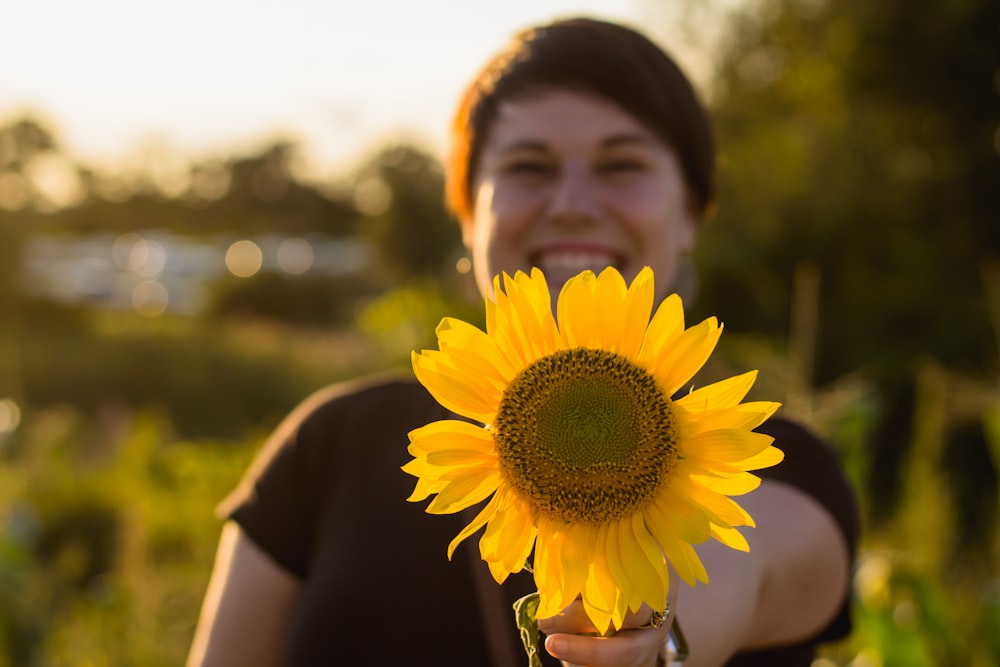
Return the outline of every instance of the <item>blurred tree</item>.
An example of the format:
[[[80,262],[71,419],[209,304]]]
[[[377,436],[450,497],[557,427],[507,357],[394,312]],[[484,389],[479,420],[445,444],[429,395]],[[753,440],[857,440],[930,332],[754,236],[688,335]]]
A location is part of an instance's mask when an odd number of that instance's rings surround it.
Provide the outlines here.
[[[53,132],[40,121],[29,117],[25,117],[15,121],[11,124],[0,129],[0,171],[21,172],[32,158],[42,153],[59,149]]]
[[[122,233],[159,228],[190,235],[240,234],[247,235],[263,234],[349,236],[357,232],[358,213],[347,195],[305,180],[297,172],[298,148],[294,143],[279,141],[250,154],[221,159],[210,159],[189,165],[186,174],[174,170],[158,176],[155,161],[137,166],[131,171],[110,175],[75,166],[81,192],[66,208],[50,212],[41,223],[41,230],[83,234],[108,231]],[[2,132],[0,130],[0,206],[4,196]],[[10,180],[8,189],[15,197],[18,183]]]
[[[24,117],[0,129],[0,210],[23,212],[27,211],[48,213],[80,203],[86,196],[84,169],[71,160],[61,149],[54,132],[40,121],[30,117]]]
[[[705,226],[698,261],[704,265],[702,295],[732,328],[787,336],[796,313],[790,312],[798,268],[808,264],[818,269],[819,338],[814,343],[816,367],[799,369],[805,377],[820,385],[863,367],[880,391],[883,407],[872,441],[873,455],[868,492],[876,519],[890,515],[898,493],[898,465],[908,446],[917,399],[913,372],[916,362],[929,357],[975,374],[996,373],[996,339],[990,327],[981,271],[1000,253],[997,194],[1000,183],[1000,4],[993,0],[943,0],[939,2],[845,0],[760,0],[737,12],[719,64],[712,101],[721,149],[718,215]]]
[[[206,314],[213,317],[243,318],[248,316],[273,320],[297,326],[323,328],[351,326],[360,303],[376,294],[375,278],[362,274],[351,274],[339,276],[319,275],[290,276],[276,272],[262,271],[249,278],[231,278],[220,280],[211,286]]]
[[[230,159],[221,164],[217,161],[194,165],[188,197],[201,212],[192,215],[206,226],[224,226],[227,230],[245,234],[270,233],[297,235],[316,233],[339,237],[351,235],[357,231],[357,212],[346,195],[339,196],[304,181],[296,171],[300,157],[298,144],[288,141],[278,141],[252,154]]]
[[[359,170],[355,187],[355,201],[363,213],[367,214],[362,231],[380,250],[385,267],[395,281],[421,277],[440,277],[454,272],[454,262],[461,251],[461,240],[458,226],[445,209],[443,201],[444,180],[441,165],[431,156],[414,147],[400,144],[384,148]]]

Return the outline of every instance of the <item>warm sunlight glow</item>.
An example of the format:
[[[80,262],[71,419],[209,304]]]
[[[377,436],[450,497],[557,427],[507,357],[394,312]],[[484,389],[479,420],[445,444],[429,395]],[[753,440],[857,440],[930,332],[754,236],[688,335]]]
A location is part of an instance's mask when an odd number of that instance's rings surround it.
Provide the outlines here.
[[[42,210],[52,210],[76,205],[82,201],[85,195],[82,181],[73,164],[64,156],[51,152],[45,152],[31,158],[25,168],[25,172],[33,190],[38,196],[36,200]]]
[[[376,216],[386,211],[391,204],[392,196],[390,189],[383,180],[375,177],[371,177],[361,180],[355,187],[353,193],[354,204],[363,215]]]
[[[16,430],[20,423],[21,412],[17,403],[9,398],[0,399],[0,435]]]
[[[128,268],[138,275],[147,278],[155,278],[161,274],[166,264],[166,251],[160,243],[140,238],[132,247],[128,257]]]
[[[255,275],[261,268],[263,263],[263,256],[260,247],[252,241],[244,239],[233,243],[227,250],[225,258],[226,267],[234,276],[244,278]]]
[[[132,293],[132,304],[137,313],[145,317],[158,317],[165,312],[169,304],[169,294],[167,289],[162,283],[155,281],[145,281],[135,286]]]
[[[119,268],[127,270],[130,269],[130,259],[133,249],[137,243],[143,240],[138,234],[128,233],[117,237],[113,242],[111,250],[113,259]]]
[[[297,275],[305,273],[313,266],[315,254],[311,243],[306,239],[294,237],[282,241],[278,247],[276,255],[276,261],[280,269],[288,274]]]
[[[24,177],[19,174],[14,173],[0,174],[0,209],[4,209],[12,211],[23,209],[28,203],[30,199],[30,194],[27,181]]]

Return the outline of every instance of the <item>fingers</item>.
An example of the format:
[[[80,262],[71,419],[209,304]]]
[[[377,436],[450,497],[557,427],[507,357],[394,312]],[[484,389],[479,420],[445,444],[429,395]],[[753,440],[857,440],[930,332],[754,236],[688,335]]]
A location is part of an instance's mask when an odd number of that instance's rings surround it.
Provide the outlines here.
[[[545,648],[553,656],[570,664],[591,667],[641,667],[653,665],[662,646],[666,641],[670,625],[666,624],[658,629],[631,629],[623,630],[611,637],[599,637],[570,634],[552,634],[545,639]]]
[[[667,639],[674,615],[669,614],[659,629],[650,627],[653,611],[646,603],[640,609],[627,615],[619,632],[613,636],[605,637],[600,636],[605,628],[597,629],[587,615],[582,602],[579,598],[555,616],[538,620],[539,629],[546,635],[545,648],[551,655],[574,666],[591,667],[648,667],[656,664],[656,658]],[[679,589],[676,573],[671,568],[667,608],[675,610]]]
[[[539,629],[546,634],[568,633],[581,634],[602,634],[603,629],[597,629],[586,614],[582,601],[578,598],[569,606],[553,617],[538,620]],[[652,609],[644,603],[638,611],[629,613],[624,620],[622,629],[638,628],[649,624],[652,614]]]
[[[578,599],[556,616],[538,620],[540,631],[549,636],[545,639],[545,648],[552,655],[571,664],[589,667],[640,667],[654,664],[659,650],[666,640],[670,625],[670,619],[660,628],[639,628],[648,624],[653,611],[645,604],[638,611],[631,613],[624,619],[623,628],[614,636],[602,637],[586,614],[582,602]]]
[[[555,616],[538,620],[539,629],[546,634],[566,633],[589,634],[601,634],[602,630],[597,629],[587,615],[582,600],[578,597],[575,601]]]

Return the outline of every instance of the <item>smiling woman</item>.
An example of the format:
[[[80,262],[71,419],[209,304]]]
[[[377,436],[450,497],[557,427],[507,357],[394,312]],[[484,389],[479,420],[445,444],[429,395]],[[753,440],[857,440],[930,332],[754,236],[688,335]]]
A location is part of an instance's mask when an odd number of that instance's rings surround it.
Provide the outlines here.
[[[686,328],[675,291],[713,193],[713,147],[707,114],[673,60],[646,37],[626,26],[589,19],[567,19],[522,31],[472,81],[458,105],[446,168],[448,201],[459,220],[479,288],[486,300],[487,333],[449,319],[438,328],[439,348],[415,356],[415,371],[434,397],[411,379],[375,378],[329,388],[308,400],[274,433],[244,482],[221,507],[227,521],[189,662],[194,665],[450,664],[517,665],[520,643],[510,604],[536,587],[542,595],[538,626],[547,636],[540,660],[598,667],[653,667],[672,659],[668,639],[674,619],[683,619],[692,666],[811,665],[817,645],[849,631],[849,572],[857,537],[856,506],[843,474],[826,445],[800,426],[770,416],[774,404],[742,403],[752,375],[695,389],[693,379],[722,329],[714,319]],[[436,496],[425,513],[404,498]],[[483,528],[478,553],[465,540]],[[548,291],[543,270],[565,288]],[[533,548],[534,578],[524,572]]]

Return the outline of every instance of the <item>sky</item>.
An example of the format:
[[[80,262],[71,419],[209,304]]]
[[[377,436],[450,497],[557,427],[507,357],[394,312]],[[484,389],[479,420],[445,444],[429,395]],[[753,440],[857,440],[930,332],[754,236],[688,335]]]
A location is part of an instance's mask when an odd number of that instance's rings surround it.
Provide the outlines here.
[[[0,125],[29,113],[52,126],[65,152],[96,169],[125,162],[151,150],[170,151],[187,159],[204,159],[250,152],[277,137],[299,139],[311,167],[318,172],[344,171],[393,137],[404,137],[439,153],[457,94],[479,67],[518,28],[562,16],[584,14],[644,26],[658,42],[670,41],[669,23],[657,0],[386,0],[182,0],[139,2],[132,0],[35,0],[7,3],[0,26]],[[686,54],[670,49],[684,65]]]

